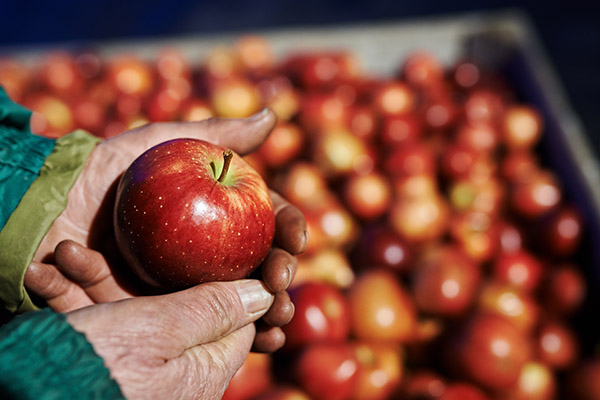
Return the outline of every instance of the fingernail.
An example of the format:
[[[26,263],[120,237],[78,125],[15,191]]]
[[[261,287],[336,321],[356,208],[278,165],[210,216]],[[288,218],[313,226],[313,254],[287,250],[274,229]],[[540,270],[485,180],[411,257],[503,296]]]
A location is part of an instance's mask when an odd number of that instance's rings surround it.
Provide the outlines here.
[[[252,120],[258,120],[262,118],[268,113],[269,109],[267,106],[260,111],[252,115],[247,119]]]
[[[245,310],[249,314],[254,314],[267,311],[273,301],[273,296],[264,286],[261,281],[249,279],[247,280],[242,280],[237,282],[237,291]]]

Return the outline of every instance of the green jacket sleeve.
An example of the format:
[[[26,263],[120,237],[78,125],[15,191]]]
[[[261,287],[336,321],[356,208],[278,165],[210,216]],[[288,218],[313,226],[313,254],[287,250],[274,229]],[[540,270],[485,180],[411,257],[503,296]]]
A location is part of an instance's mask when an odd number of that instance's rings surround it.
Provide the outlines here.
[[[52,312],[48,309],[20,315],[0,329],[0,399],[33,399],[40,400],[63,399],[124,399],[117,383],[110,377],[108,369],[104,366],[103,361],[96,353],[83,334],[76,331],[67,323],[65,315]]]
[[[0,86],[0,200],[0,229],[2,229],[8,219],[27,190],[35,179],[42,166],[44,161],[56,145],[54,140],[35,135],[30,132],[29,123],[31,113],[26,109],[12,102]]]
[[[54,221],[66,207],[68,193],[81,171],[87,158],[100,140],[83,131],[76,131],[53,142],[48,155],[44,157],[46,153],[36,152],[48,143],[29,132],[28,123],[21,120],[30,114],[13,103],[0,103],[0,128],[4,133],[0,138],[0,148],[11,149],[4,151],[10,155],[10,164],[0,165],[0,175],[3,171],[13,177],[4,181],[0,179],[0,194],[5,189],[0,206],[9,216],[0,232],[0,304],[10,313],[29,311],[36,309],[23,286],[25,272],[42,240]],[[14,176],[24,170],[30,180],[23,195],[21,191],[25,185],[16,185]],[[10,124],[20,122],[22,130],[12,129]],[[15,210],[4,204],[8,201],[17,203]],[[31,142],[28,146],[17,145],[22,141]],[[40,139],[37,145],[32,144]],[[8,155],[2,159],[9,159]],[[7,109],[18,110],[13,112]]]

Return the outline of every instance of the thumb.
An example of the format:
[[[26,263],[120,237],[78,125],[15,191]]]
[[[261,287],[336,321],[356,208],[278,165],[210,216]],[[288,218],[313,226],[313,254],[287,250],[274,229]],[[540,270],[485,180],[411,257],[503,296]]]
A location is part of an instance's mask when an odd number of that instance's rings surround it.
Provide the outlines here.
[[[223,147],[229,148],[241,155],[247,154],[257,149],[267,138],[277,122],[277,117],[271,109],[267,108],[249,118],[241,119],[211,118],[206,120],[194,122],[156,123],[150,126],[131,131],[125,136],[133,142],[144,142],[144,147],[149,148],[162,142],[169,140],[181,138],[192,138],[204,140]]]
[[[163,309],[171,334],[177,332],[176,351],[180,352],[200,344],[216,341],[245,326],[255,321],[267,312],[274,300],[274,295],[266,289],[265,285],[259,280],[246,279],[230,282],[217,282],[202,284],[186,290],[174,293],[156,298],[165,304],[156,306]]]

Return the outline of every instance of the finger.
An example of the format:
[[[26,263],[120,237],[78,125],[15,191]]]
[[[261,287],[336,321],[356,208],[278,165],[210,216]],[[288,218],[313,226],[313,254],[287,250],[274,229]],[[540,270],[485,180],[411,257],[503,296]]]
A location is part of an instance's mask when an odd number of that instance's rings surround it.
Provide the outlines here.
[[[263,264],[261,271],[262,277],[265,283],[270,290],[275,293],[286,290],[292,281],[297,269],[298,265],[297,259],[286,251],[282,249],[275,247],[270,252]]]
[[[262,353],[271,353],[283,347],[285,343],[285,335],[280,327],[273,327],[266,324],[262,324],[259,322],[256,329],[256,335],[252,347],[250,351]]]
[[[260,112],[246,119],[236,119],[214,118],[196,122],[161,123],[157,123],[145,128],[131,131],[126,136],[133,142],[142,140],[148,148],[165,141],[180,138],[193,138],[205,140],[220,146],[229,148],[241,155],[249,153],[257,149],[266,139],[275,125],[277,120],[275,113],[271,109],[266,108]]]
[[[168,335],[167,340],[173,340],[174,345],[173,349],[180,352],[199,344],[212,342],[218,340],[239,329],[255,321],[267,312],[274,300],[274,295],[268,291],[260,280],[247,279],[230,282],[212,282],[196,286],[186,290],[153,298],[153,308],[161,311],[158,335]],[[168,332],[164,331],[164,326],[168,327]]]
[[[295,307],[286,291],[282,291],[275,294],[274,302],[268,312],[263,316],[262,321],[271,326],[280,327],[290,322],[293,317],[295,311]]]
[[[306,230],[306,222],[302,213],[298,208],[292,205],[280,195],[275,192],[271,191],[271,198],[273,202],[276,216],[276,242],[284,249],[294,255],[301,254],[306,248],[308,241],[308,236]]]
[[[217,341],[188,349],[179,357],[170,363],[173,370],[186,374],[180,381],[182,385],[187,385],[182,389],[181,398],[220,399],[229,382],[248,356],[255,336],[255,329],[254,324],[249,324],[231,333]],[[195,375],[189,376],[190,371]]]
[[[25,275],[24,283],[29,293],[43,299],[50,308],[57,312],[67,312],[94,304],[93,300],[89,298],[83,289],[76,284],[66,278],[55,266],[48,264],[36,262],[32,262],[28,268]]]
[[[79,285],[95,303],[115,301],[131,297],[131,294],[126,291],[117,283],[110,267],[106,259],[101,253],[87,248],[71,240],[67,240],[59,243],[55,250],[55,260],[60,271],[72,281]]]

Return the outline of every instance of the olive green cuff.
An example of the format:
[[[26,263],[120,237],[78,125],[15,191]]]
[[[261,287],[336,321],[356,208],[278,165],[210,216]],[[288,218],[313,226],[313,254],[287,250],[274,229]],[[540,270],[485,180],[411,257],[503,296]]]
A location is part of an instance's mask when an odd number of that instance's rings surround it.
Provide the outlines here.
[[[57,140],[54,150],[46,159],[39,175],[26,193],[0,233],[0,302],[11,313],[35,310],[36,308],[24,288],[24,275],[40,244],[56,218],[60,215],[67,205],[68,194],[80,173],[89,155],[100,140],[83,131],[76,131]]]

